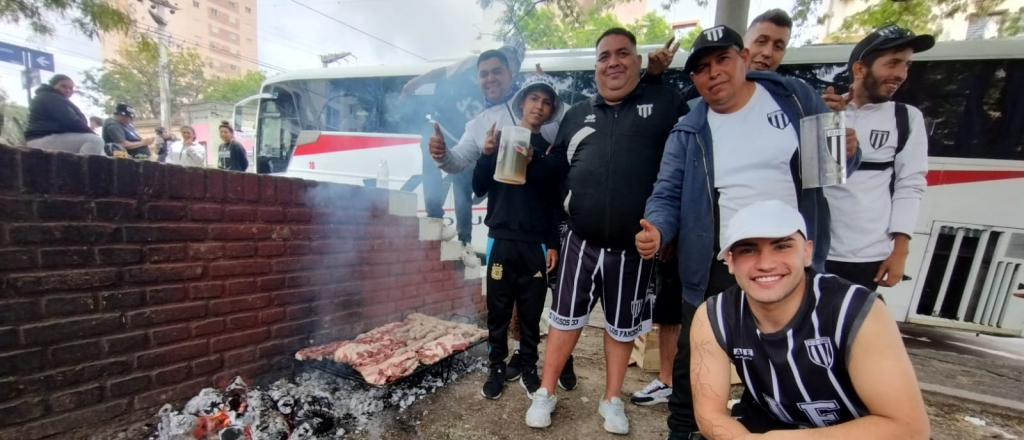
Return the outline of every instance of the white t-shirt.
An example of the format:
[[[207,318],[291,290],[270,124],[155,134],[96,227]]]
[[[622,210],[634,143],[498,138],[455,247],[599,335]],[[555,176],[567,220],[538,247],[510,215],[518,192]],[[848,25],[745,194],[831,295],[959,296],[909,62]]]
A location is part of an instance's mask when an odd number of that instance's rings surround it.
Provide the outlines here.
[[[179,140],[171,144],[167,157],[167,162],[185,166],[202,167],[206,167],[206,151],[204,146],[198,143],[194,143],[187,147],[183,145],[183,141]]]
[[[792,178],[790,162],[798,146],[796,128],[783,112],[769,92],[756,83],[756,90],[749,102],[740,110],[727,115],[708,110],[708,120],[712,135],[715,188],[720,192],[719,204],[720,240],[724,241],[728,223],[738,210],[754,202],[775,199],[798,209],[797,191]]]
[[[867,104],[859,109],[851,103],[846,110],[847,124],[856,131],[862,155],[861,167],[848,178],[845,185],[825,187],[824,192],[828,200],[831,218],[831,238],[829,260],[847,262],[875,262],[885,260],[891,254],[894,247],[891,234],[900,233],[912,236],[921,199],[927,185],[926,176],[928,163],[926,134],[921,112],[913,106],[907,106],[910,132],[904,149],[897,157],[896,150],[898,142],[895,114],[895,103],[889,102],[878,104]],[[893,167],[881,170],[866,169],[866,164],[893,162]]]

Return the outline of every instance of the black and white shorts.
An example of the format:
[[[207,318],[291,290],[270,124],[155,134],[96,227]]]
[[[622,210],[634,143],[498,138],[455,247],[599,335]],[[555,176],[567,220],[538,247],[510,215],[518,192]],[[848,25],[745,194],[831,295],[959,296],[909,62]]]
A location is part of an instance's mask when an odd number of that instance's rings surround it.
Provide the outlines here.
[[[550,325],[561,330],[576,330],[585,326],[594,307],[599,300],[605,313],[607,332],[618,341],[627,342],[650,331],[652,326],[652,306],[655,298],[649,287],[651,281],[653,262],[641,258],[635,249],[617,250],[592,246],[570,229],[563,243],[560,264],[559,278],[553,291],[552,309],[549,315]]]

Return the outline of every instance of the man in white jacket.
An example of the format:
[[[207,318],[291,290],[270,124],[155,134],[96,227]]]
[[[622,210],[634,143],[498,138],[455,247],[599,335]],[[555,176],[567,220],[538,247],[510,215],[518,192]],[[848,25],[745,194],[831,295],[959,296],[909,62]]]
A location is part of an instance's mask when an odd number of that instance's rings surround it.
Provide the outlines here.
[[[824,98],[834,110],[845,110],[848,127],[854,128],[858,139],[864,142],[861,166],[844,185],[824,188],[831,212],[831,243],[826,271],[875,291],[879,286],[892,287],[901,281],[922,197],[927,185],[928,141],[922,114],[916,107],[892,101],[894,94],[906,79],[913,54],[925,51],[934,46],[935,38],[929,35],[916,35],[910,30],[891,25],[874,31],[856,45],[851,55],[849,67],[854,80],[849,93],[842,97],[829,92]]]

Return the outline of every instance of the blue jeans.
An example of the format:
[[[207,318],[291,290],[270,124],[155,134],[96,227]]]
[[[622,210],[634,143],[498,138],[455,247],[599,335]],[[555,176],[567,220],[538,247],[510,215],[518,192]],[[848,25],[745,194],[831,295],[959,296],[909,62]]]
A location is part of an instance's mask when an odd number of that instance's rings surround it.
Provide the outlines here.
[[[472,184],[473,168],[466,169],[460,173],[442,179],[441,172],[437,167],[429,153],[429,139],[433,134],[433,124],[426,124],[421,134],[422,171],[421,175],[423,190],[425,210],[428,218],[444,218],[443,206],[450,184],[454,193],[454,198],[456,225],[459,240],[465,243],[470,243],[472,235],[472,207],[473,203]],[[457,139],[446,139],[446,143],[457,142]]]

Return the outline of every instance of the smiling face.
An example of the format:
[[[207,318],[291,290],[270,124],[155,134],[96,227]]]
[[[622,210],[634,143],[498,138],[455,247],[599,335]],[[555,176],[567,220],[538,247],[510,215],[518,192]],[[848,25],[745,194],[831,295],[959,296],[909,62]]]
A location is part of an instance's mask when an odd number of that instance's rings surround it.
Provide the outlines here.
[[[763,21],[755,24],[748,29],[744,39],[744,45],[750,52],[750,62],[749,69],[759,71],[775,71],[781,63],[786,52],[791,34],[791,30],[777,25],[768,21]]]
[[[478,79],[481,90],[487,100],[493,103],[497,102],[508,93],[511,88],[512,82],[512,76],[510,71],[500,59],[495,57],[481,61],[478,65]]]
[[[734,48],[723,48],[716,50],[709,51],[701,56],[690,76],[700,94],[713,110],[719,111],[732,105],[742,89],[746,81],[746,75],[748,54],[746,50],[738,51]]]
[[[805,239],[801,233],[797,232],[789,236],[781,238],[764,238],[744,239],[732,245],[726,257],[730,272],[736,277],[737,283],[752,300],[765,305],[778,303],[790,297],[793,293],[801,291],[805,278],[804,268],[810,266],[813,252],[812,242]]]
[[[642,58],[637,52],[635,46],[625,35],[610,34],[601,39],[597,46],[596,83],[599,93],[607,103],[618,103],[634,90],[639,83],[639,74]]]
[[[539,129],[550,117],[553,111],[553,97],[549,94],[547,90],[540,88],[534,88],[528,92],[522,102],[523,118],[523,122],[531,127]]]
[[[66,79],[59,82],[55,85],[53,87],[59,91],[64,97],[69,98],[74,94],[75,90],[75,86],[73,81],[69,79]]]
[[[911,62],[913,50],[909,48],[888,50],[882,54],[869,65],[864,61],[859,61],[854,64],[854,80],[855,88],[862,90],[866,93],[867,101],[871,103],[882,103],[890,101],[895,93],[906,79]]]

